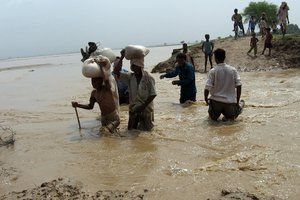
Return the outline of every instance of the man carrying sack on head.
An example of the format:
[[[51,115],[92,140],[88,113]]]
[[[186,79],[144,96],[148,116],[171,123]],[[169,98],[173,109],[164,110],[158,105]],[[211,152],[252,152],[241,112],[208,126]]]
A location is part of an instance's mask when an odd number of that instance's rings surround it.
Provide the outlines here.
[[[146,131],[150,131],[154,127],[153,122],[153,99],[157,96],[155,86],[155,80],[149,73],[144,70],[144,58],[150,51],[144,47],[135,45],[130,45],[121,51],[121,56],[119,61],[116,65],[113,72],[117,77],[127,83],[128,87],[129,97],[129,111],[128,130],[136,129]],[[120,71],[122,67],[122,61],[124,57],[130,61],[130,68],[132,72],[124,72]]]

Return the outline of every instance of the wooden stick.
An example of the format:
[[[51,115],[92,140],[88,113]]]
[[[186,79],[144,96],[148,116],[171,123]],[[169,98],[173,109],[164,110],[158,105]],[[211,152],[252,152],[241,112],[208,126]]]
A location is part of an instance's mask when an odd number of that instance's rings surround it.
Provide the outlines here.
[[[81,126],[78,114],[77,107],[75,107],[75,110],[76,114],[79,127],[80,130],[81,128]]]

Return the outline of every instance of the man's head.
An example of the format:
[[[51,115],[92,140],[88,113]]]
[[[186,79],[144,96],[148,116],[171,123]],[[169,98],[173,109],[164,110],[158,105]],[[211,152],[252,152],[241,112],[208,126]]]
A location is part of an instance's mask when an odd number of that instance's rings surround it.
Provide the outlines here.
[[[206,41],[207,40],[209,40],[210,36],[209,34],[205,34]]]
[[[238,13],[238,9],[235,8],[234,11],[235,15],[236,14]]]
[[[186,59],[187,59],[186,54],[182,53],[180,53],[176,56],[176,60],[179,66],[183,67],[185,65]]]
[[[130,60],[130,64],[131,72],[132,70],[135,74],[139,74],[142,73],[142,69],[144,68],[144,58],[135,58]]]
[[[224,50],[220,48],[219,48],[215,50],[214,53],[215,60],[217,64],[222,63],[224,63],[226,57],[226,53],[225,50]]]
[[[98,89],[100,89],[102,86],[103,82],[103,78],[101,77],[97,77],[99,78],[91,78],[91,83],[93,87],[93,88]]]

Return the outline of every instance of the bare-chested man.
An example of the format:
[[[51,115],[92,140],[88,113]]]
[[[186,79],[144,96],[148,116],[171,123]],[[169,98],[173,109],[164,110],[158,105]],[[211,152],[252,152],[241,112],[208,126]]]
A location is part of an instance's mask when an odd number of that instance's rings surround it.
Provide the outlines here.
[[[81,104],[77,102],[72,102],[72,106],[76,108],[77,107],[89,110],[94,108],[94,103],[98,103],[100,108],[101,114],[101,120],[102,126],[99,133],[115,133],[120,123],[119,112],[119,100],[116,82],[114,78],[110,72],[110,61],[106,57],[100,56],[96,57],[85,62],[96,62],[100,68],[101,74],[99,77],[91,78],[91,83],[94,89],[91,93],[90,97],[89,104]]]

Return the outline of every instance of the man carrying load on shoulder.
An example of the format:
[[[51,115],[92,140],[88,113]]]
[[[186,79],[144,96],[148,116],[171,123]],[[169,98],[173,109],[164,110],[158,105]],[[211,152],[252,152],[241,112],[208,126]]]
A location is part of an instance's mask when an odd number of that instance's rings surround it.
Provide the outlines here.
[[[100,108],[101,114],[101,122],[102,126],[100,129],[100,134],[118,134],[118,127],[120,123],[119,110],[119,100],[116,82],[110,73],[110,67],[111,67],[109,59],[102,56],[98,56],[93,59],[88,60],[84,63],[88,66],[90,64],[95,62],[99,68],[99,74],[94,74],[89,76],[85,75],[86,77],[91,78],[91,83],[94,89],[92,90],[88,104],[83,104],[73,101],[71,105],[75,108],[78,107],[83,109],[90,110],[94,108],[95,103],[98,103]]]
[[[116,77],[126,82],[128,86],[129,98],[129,111],[128,130],[137,129],[145,131],[150,131],[154,127],[153,122],[154,118],[153,111],[154,113],[153,99],[157,96],[155,86],[155,80],[148,72],[144,70],[144,57],[147,53],[143,55],[133,56],[126,56],[126,51],[130,51],[130,48],[134,48],[134,46],[129,47],[122,50],[120,59],[118,64],[115,65],[113,72]],[[125,72],[121,71],[122,65],[122,61],[125,57],[130,60],[130,68],[132,72]]]

